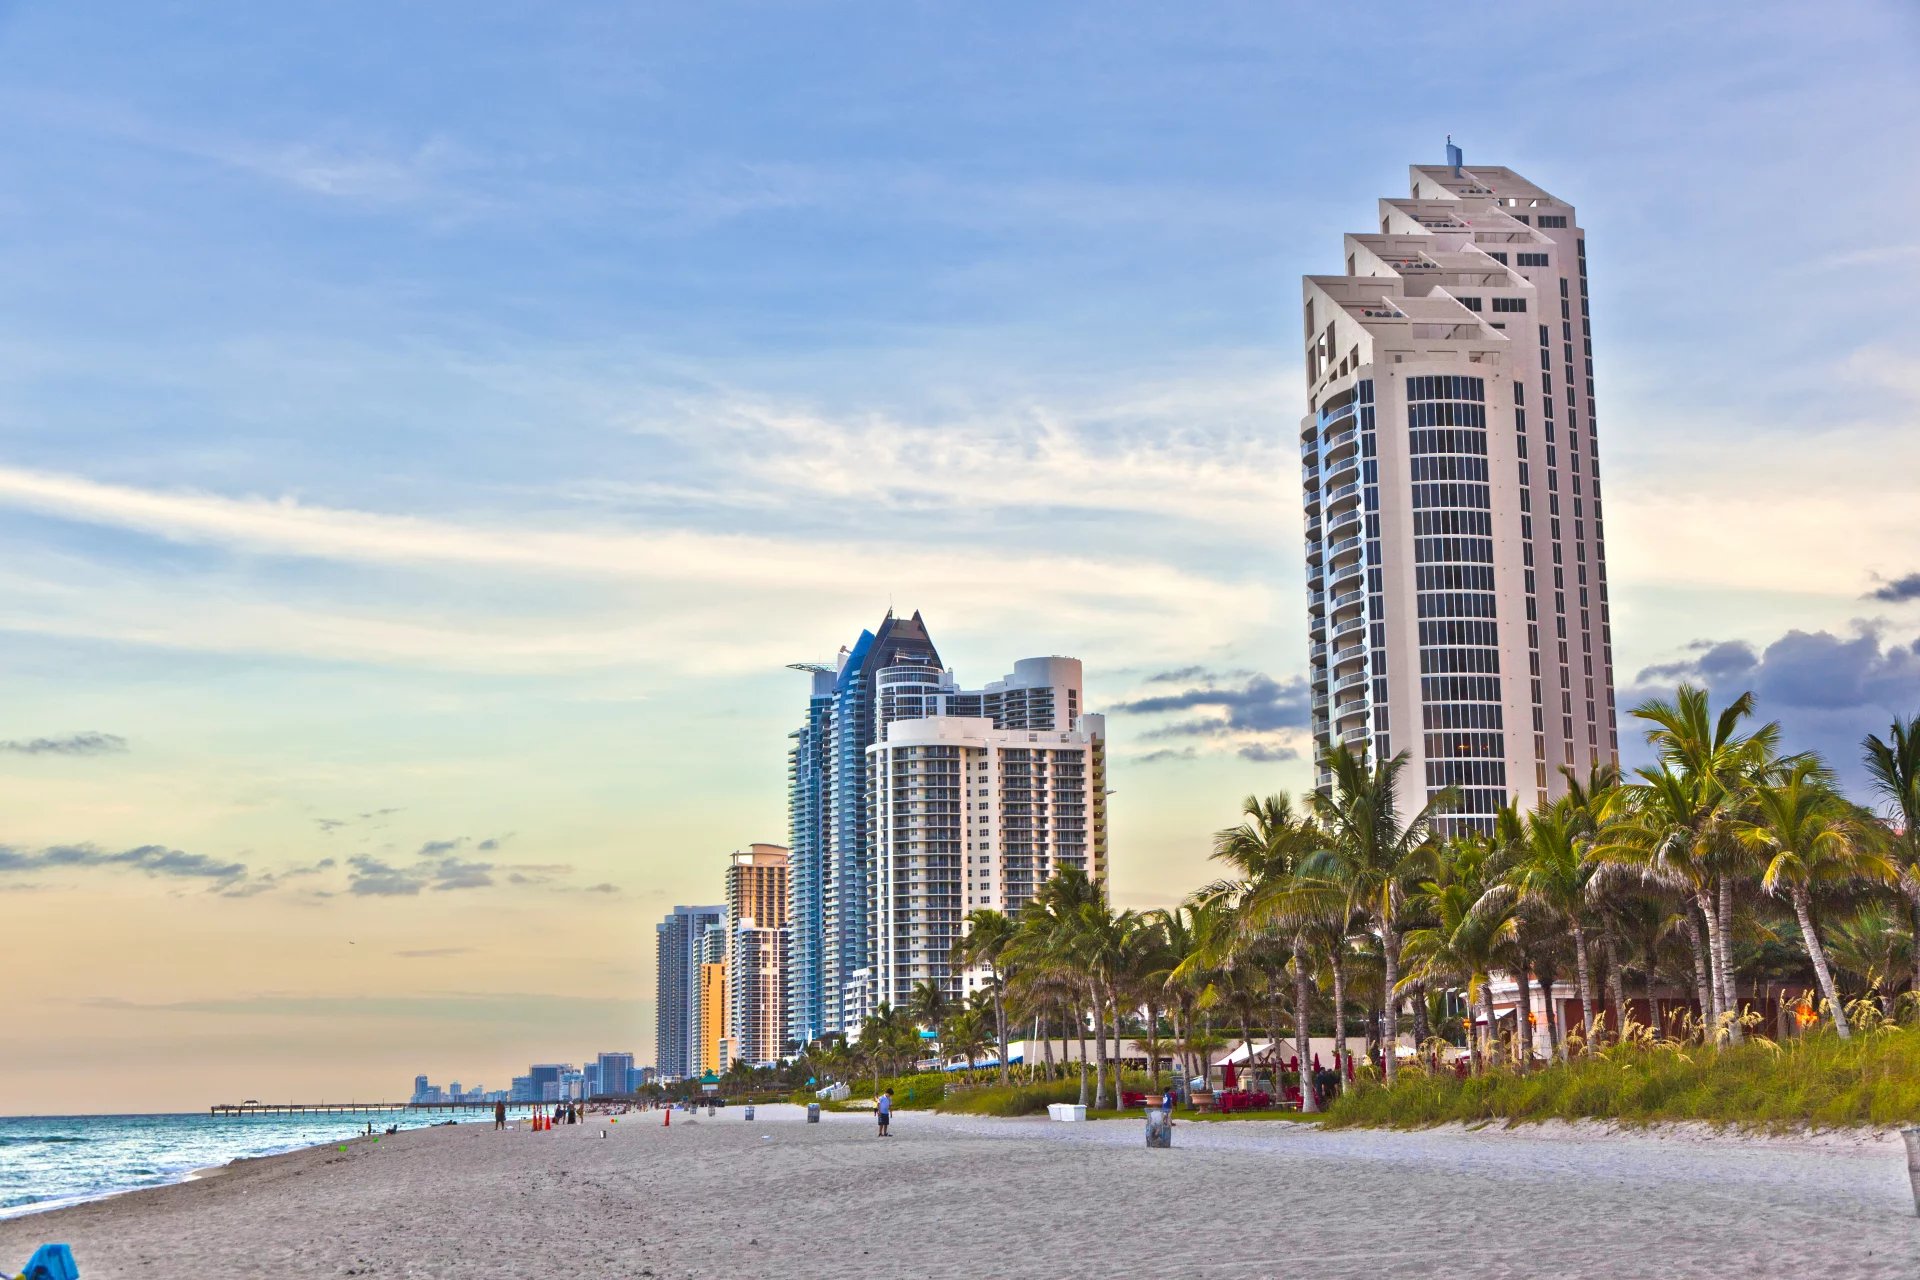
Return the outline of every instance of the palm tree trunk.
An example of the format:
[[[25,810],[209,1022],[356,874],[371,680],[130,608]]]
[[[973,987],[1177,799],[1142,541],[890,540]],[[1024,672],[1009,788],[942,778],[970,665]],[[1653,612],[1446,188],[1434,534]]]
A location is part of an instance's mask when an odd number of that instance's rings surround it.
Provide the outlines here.
[[[1619,962],[1616,942],[1611,933],[1603,934],[1603,944],[1608,970],[1608,987],[1613,1001],[1613,1019],[1607,1034],[1617,1042],[1623,1033],[1627,1016],[1627,1009],[1624,990],[1624,976]]]
[[[1113,1067],[1112,1072],[1112,1086],[1113,1104],[1116,1109],[1121,1108],[1122,1098],[1122,1074],[1123,1070],[1121,1046],[1122,1014],[1118,990],[1115,990],[1110,997],[1113,1035],[1112,1044]]]
[[[1345,1001],[1345,967],[1337,941],[1330,958],[1333,986],[1333,1009],[1335,1042],[1334,1065],[1339,1078],[1335,1089],[1341,1092],[1345,1091],[1347,1049]]]
[[[1728,1039],[1730,1044],[1741,1044],[1744,1039],[1744,1029],[1741,1024],[1741,1009],[1738,992],[1738,982],[1732,951],[1733,886],[1732,879],[1723,874],[1719,879],[1718,898],[1719,919],[1718,944],[1721,950],[1721,972],[1725,990],[1723,1006],[1728,1016]]]
[[[1004,987],[997,963],[989,970],[993,986],[995,1018],[999,1065],[997,1074],[999,1085],[1007,1085],[1009,1076],[1008,1064],[1009,1046],[1004,998]]]
[[[1424,1045],[1431,1035],[1427,1006],[1428,988],[1426,983],[1422,981],[1411,985],[1409,989],[1411,998],[1412,1038],[1416,1046]]]
[[[1591,974],[1583,926],[1575,919],[1571,929],[1575,947],[1576,972],[1582,1006],[1582,1018],[1583,1054],[1592,1052],[1595,1005]]]
[[[1525,1075],[1530,1068],[1533,1055],[1533,1017],[1529,975],[1530,963],[1523,952],[1516,982],[1517,992],[1515,1055],[1516,1070]]]
[[[1705,928],[1707,971],[1709,981],[1710,1005],[1703,1005],[1710,1028],[1709,1039],[1716,1038],[1719,1026],[1726,1011],[1724,1003],[1724,983],[1722,971],[1722,956],[1719,943],[1720,928],[1711,890],[1701,889],[1697,896],[1697,903]]]
[[[1384,1082],[1389,1088],[1397,1081],[1397,1067],[1398,998],[1395,989],[1399,976],[1399,941],[1397,931],[1383,913],[1375,920],[1381,930],[1383,946],[1384,974],[1382,1068]]]
[[[1080,1080],[1079,1099],[1080,1105],[1088,1105],[1088,1043],[1086,1021],[1083,1011],[1075,1010],[1075,1020],[1077,1025],[1078,1039]]]
[[[1550,1056],[1557,1059],[1561,1056],[1565,1039],[1552,994],[1552,980],[1544,973],[1536,973],[1534,979],[1539,992],[1548,1033]]]
[[[1294,992],[1293,1028],[1303,1113],[1317,1113],[1320,1109],[1312,1073],[1310,1047],[1310,1001],[1307,953],[1303,941],[1296,937],[1293,943]],[[1278,1055],[1278,1028],[1276,1024],[1271,1040],[1276,1092],[1284,1096],[1280,1086],[1280,1071]]]
[[[1102,985],[1096,980],[1091,986],[1091,1007],[1094,1029],[1096,1059],[1095,1064],[1095,1084],[1093,1105],[1096,1110],[1104,1106],[1107,1058],[1105,1010],[1105,1000]]]
[[[1837,1033],[1842,1040],[1850,1039],[1850,1027],[1830,970],[1826,953],[1814,927],[1810,912],[1809,898],[1805,890],[1797,887],[1792,892],[1793,905],[1806,947],[1823,994],[1831,1008]]]
[[[1717,1015],[1713,1010],[1712,989],[1709,969],[1710,953],[1703,940],[1700,923],[1693,910],[1683,907],[1682,914],[1689,940],[1695,973],[1696,995],[1703,1021],[1710,1024]]]
[[[1644,974],[1644,998],[1647,1005],[1649,1034],[1655,1040],[1662,1038],[1661,1022],[1655,992],[1655,976],[1650,955],[1648,966]]]
[[[1485,1059],[1486,1069],[1491,1070],[1498,1060],[1498,1045],[1497,1024],[1491,996],[1490,984],[1483,979],[1480,983],[1480,992],[1483,1015],[1487,1023]]]

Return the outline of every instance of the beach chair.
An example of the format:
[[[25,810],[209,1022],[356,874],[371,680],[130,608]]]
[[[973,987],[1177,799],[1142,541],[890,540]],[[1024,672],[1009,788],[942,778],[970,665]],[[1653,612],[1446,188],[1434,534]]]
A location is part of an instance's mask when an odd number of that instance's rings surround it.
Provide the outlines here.
[[[79,1272],[69,1246],[63,1243],[42,1244],[32,1256],[20,1274],[20,1280],[78,1280]]]

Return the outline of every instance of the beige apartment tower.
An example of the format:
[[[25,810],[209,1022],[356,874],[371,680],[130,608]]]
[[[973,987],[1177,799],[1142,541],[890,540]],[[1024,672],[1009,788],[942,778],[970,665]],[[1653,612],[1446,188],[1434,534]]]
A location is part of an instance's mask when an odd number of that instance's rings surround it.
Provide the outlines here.
[[[1502,804],[1537,807],[1566,792],[1566,778],[1618,760],[1584,234],[1572,206],[1505,168],[1467,165],[1449,139],[1447,164],[1411,166],[1411,198],[1379,201],[1378,229],[1345,236],[1344,274],[1305,277],[1303,303],[1309,411],[1301,426],[1314,736],[1319,751],[1337,743],[1379,759],[1408,754],[1400,802],[1410,813],[1448,785],[1464,798],[1448,825],[1487,828]]]
[[[727,995],[728,1051],[732,1058],[757,1066],[777,1064],[785,1054],[786,968],[788,944],[788,848],[757,843],[731,855],[726,874],[726,899],[728,912]]]

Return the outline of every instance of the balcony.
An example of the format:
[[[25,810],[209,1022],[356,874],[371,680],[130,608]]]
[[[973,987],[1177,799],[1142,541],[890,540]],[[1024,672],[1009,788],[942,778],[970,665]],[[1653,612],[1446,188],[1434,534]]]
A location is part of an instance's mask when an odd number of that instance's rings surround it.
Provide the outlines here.
[[[1336,461],[1329,462],[1323,473],[1317,472],[1327,485],[1336,487],[1350,480],[1357,478],[1360,458],[1357,452],[1353,452]]]
[[[1354,481],[1336,487],[1330,490],[1325,494],[1324,501],[1326,506],[1329,510],[1338,505],[1349,500],[1357,501],[1360,496],[1361,488],[1358,482]]]
[[[1324,547],[1324,555],[1330,561],[1351,553],[1357,555],[1362,551],[1363,537],[1356,535],[1333,542]]]
[[[1364,583],[1366,566],[1364,560],[1356,560],[1335,569],[1327,583],[1327,590],[1338,595],[1345,595],[1352,588]]]
[[[1348,608],[1364,604],[1365,593],[1364,589],[1355,589],[1335,596],[1328,606],[1329,611],[1335,615]]]
[[[1309,653],[1309,663],[1319,663],[1325,659],[1328,650],[1326,643],[1315,643],[1310,646]]]
[[[1350,533],[1358,533],[1362,524],[1362,514],[1357,504],[1340,513],[1330,516],[1326,523],[1327,537],[1338,540]]]
[[[1357,445],[1357,432],[1352,426],[1330,434],[1323,442],[1323,454],[1330,460],[1336,455],[1349,448]]]
[[[1343,639],[1365,636],[1368,624],[1365,615],[1357,615],[1346,620],[1339,622],[1333,627],[1331,639],[1337,647]]]
[[[1334,683],[1332,691],[1335,697],[1346,691],[1363,688],[1369,680],[1367,672],[1363,669],[1343,677]]]
[[[1322,614],[1317,612],[1310,615],[1310,635],[1316,639],[1323,639],[1327,626],[1327,618]]]
[[[1366,647],[1364,643],[1334,649],[1331,655],[1331,665],[1337,669],[1347,663],[1357,661],[1364,661],[1366,654]]]
[[[1308,594],[1309,610],[1317,612],[1325,607],[1325,592],[1320,590],[1310,590]]]

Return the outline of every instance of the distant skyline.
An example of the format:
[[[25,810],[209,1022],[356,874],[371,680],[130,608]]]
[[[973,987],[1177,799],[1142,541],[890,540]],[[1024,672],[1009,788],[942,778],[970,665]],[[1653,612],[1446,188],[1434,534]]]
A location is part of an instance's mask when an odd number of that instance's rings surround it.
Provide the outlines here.
[[[1008,653],[1084,659],[1087,708],[1109,716],[1113,890],[1122,906],[1161,906],[1207,878],[1207,839],[1247,794],[1309,785],[1298,468],[1300,275],[1336,271],[1340,232],[1453,134],[1471,161],[1508,165],[1577,205],[1589,239],[1622,753],[1639,753],[1629,707],[1683,677],[1760,695],[1760,711],[1857,780],[1857,740],[1920,708],[1920,315],[1920,239],[1902,216],[1920,194],[1920,16],[1896,3],[1365,12],[1264,5],[707,6],[675,12],[592,4],[196,6],[190,18],[133,4],[0,6],[0,284],[0,882],[9,933],[9,1017],[30,1050],[0,1057],[0,1091],[22,1112],[189,1109],[243,1097],[372,1095],[439,1062],[493,1085],[576,1044],[617,1043],[652,1061],[654,923],[676,903],[714,902],[730,851],[787,838],[785,752],[808,690],[786,663],[824,660],[888,609],[921,610],[962,681],[996,678]]]

